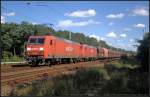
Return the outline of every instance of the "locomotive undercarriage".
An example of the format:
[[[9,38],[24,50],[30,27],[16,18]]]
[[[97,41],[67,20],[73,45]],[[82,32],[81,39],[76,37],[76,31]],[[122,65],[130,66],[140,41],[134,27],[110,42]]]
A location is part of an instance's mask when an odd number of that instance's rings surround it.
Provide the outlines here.
[[[30,64],[31,64],[31,66],[46,65],[51,66],[52,65],[59,64],[74,63],[74,64],[78,62],[80,62],[93,61],[97,59],[92,57],[90,58],[48,58],[46,59],[40,56],[36,57],[38,56],[29,56],[31,57],[26,57],[27,62]]]

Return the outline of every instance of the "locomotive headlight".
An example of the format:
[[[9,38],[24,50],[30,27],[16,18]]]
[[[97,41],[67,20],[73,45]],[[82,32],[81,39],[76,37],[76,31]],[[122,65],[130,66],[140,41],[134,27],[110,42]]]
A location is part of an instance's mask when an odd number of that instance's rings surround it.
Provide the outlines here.
[[[30,51],[31,49],[32,48],[27,48],[27,51]]]
[[[42,51],[45,49],[41,47],[39,50]]]

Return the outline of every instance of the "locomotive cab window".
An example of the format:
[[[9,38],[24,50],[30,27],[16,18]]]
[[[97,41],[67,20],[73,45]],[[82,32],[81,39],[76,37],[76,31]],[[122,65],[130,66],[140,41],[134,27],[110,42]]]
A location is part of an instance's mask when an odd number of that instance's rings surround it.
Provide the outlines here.
[[[34,44],[44,44],[44,40],[46,39],[42,38],[30,38],[29,41],[29,43]]]
[[[30,38],[28,42],[31,43],[36,43],[36,38]]]
[[[38,42],[36,43],[43,44],[44,44],[44,40],[46,39],[42,38],[38,38]]]

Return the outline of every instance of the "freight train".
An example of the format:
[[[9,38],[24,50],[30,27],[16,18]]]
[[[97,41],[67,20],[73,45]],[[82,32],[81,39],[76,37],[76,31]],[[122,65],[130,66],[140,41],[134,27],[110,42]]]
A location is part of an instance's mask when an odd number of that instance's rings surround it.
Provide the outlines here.
[[[123,55],[123,53],[116,51],[111,50],[106,48],[102,48],[91,46],[85,44],[79,43],[64,39],[56,37],[57,36],[48,35],[44,35],[46,36],[31,36],[29,37],[27,45],[25,47],[25,57],[27,61],[33,65],[46,64],[50,65],[54,64],[67,63],[74,62],[72,63],[83,61],[89,61],[101,59],[106,59],[115,58],[119,57]]]

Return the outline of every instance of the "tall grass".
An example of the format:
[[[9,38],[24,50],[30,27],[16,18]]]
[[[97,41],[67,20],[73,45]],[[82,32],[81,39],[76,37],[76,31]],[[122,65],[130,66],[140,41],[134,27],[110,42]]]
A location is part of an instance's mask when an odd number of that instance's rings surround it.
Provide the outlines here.
[[[124,57],[120,57],[122,58],[118,61],[113,61],[109,63],[114,66],[116,67],[114,68],[124,68],[124,67],[132,69],[136,68],[140,66],[139,64],[141,63],[137,62],[139,61],[134,58]]]
[[[121,66],[122,63],[120,61],[119,65],[107,65],[103,68],[97,68],[83,69],[76,72],[76,74],[68,75],[63,76],[54,78],[49,80],[44,80],[40,81],[37,83],[33,83],[30,85],[25,86],[27,87],[22,87],[14,89],[13,95],[20,96],[32,95],[41,96],[71,96],[75,95],[79,96],[82,95],[97,96],[112,95],[133,94],[137,94],[148,95],[148,74],[139,72],[139,67],[133,68],[128,67],[124,66]]]

